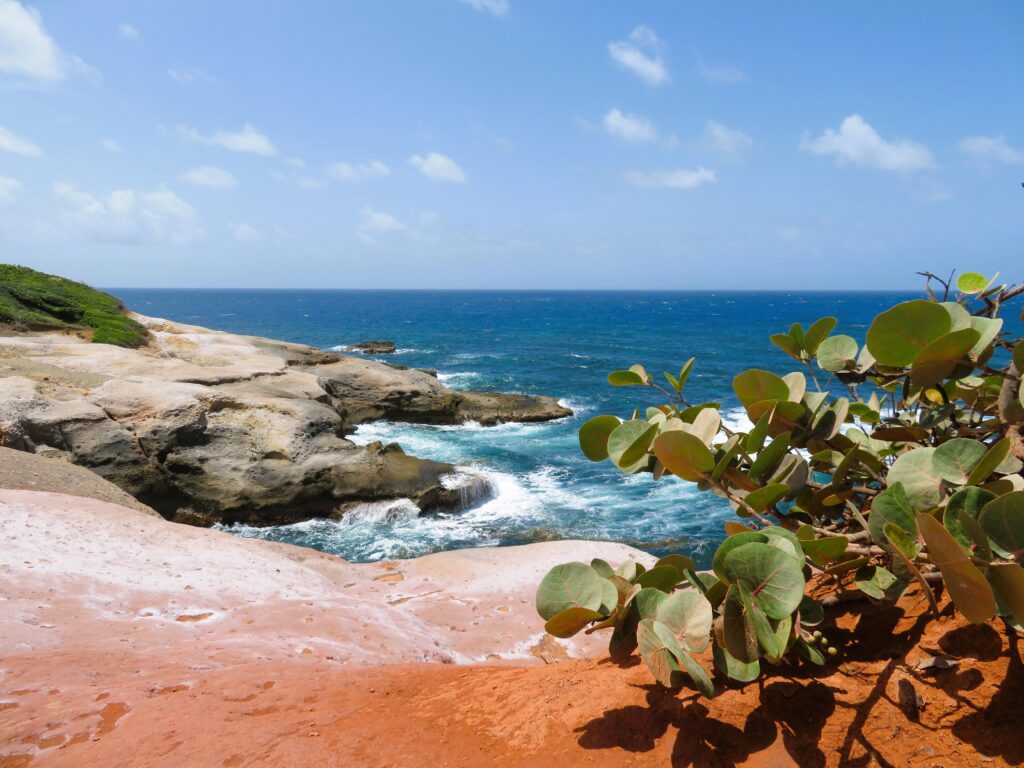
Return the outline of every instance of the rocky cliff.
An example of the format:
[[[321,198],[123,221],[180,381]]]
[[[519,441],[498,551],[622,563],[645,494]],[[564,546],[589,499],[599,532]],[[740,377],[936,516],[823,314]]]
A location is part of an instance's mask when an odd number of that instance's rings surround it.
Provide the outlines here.
[[[146,329],[146,343],[135,349],[95,343],[69,332],[9,333],[0,337],[0,445],[64,459],[92,470],[171,519],[205,525],[221,521],[264,525],[344,513],[351,503],[409,497],[424,510],[451,509],[489,492],[484,481],[449,464],[408,456],[396,444],[357,446],[345,438],[361,422],[380,418],[437,424],[548,420],[572,414],[549,397],[452,391],[426,372],[398,369],[361,358],[333,354],[307,346],[232,334],[132,314],[128,316]]]

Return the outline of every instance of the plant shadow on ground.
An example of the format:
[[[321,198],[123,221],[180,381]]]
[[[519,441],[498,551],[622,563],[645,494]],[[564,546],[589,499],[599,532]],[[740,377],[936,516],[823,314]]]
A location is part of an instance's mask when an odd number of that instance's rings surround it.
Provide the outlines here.
[[[866,602],[850,604],[823,629],[835,645],[842,648],[843,664],[824,670],[802,664],[786,664],[773,668],[759,681],[742,688],[729,685],[719,676],[717,697],[709,702],[687,689],[677,694],[654,684],[644,686],[646,706],[634,705],[611,709],[577,729],[579,744],[588,750],[619,749],[634,753],[651,752],[673,728],[677,733],[671,752],[672,766],[715,767],[741,765],[778,742],[800,768],[818,768],[825,765],[894,767],[885,757],[901,732],[904,743],[911,735],[908,728],[947,732],[984,756],[1000,756],[1012,765],[1024,761],[1024,668],[1017,633],[1000,622],[943,629],[934,622],[919,594],[920,602],[904,598],[898,606],[884,606]],[[906,658],[918,645],[923,655],[947,654],[965,662],[950,670],[918,671]],[[919,718],[925,700],[947,712],[937,726],[935,717]],[[946,626],[953,615],[948,602],[943,612]],[[919,745],[912,738],[909,756]],[[984,671],[970,663],[981,662]]]

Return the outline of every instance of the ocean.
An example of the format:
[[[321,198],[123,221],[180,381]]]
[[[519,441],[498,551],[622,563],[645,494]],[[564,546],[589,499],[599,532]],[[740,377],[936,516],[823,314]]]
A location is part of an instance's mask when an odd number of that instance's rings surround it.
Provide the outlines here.
[[[783,292],[673,292],[194,290],[112,289],[128,306],[144,314],[235,332],[293,341],[330,349],[367,339],[393,339],[398,353],[376,359],[438,370],[440,379],[451,388],[550,394],[573,409],[575,416],[546,424],[429,426],[384,422],[361,425],[352,440],[396,442],[409,454],[451,462],[487,476],[497,492],[491,500],[458,513],[419,515],[411,504],[367,504],[342,521],[317,520],[273,528],[234,527],[234,533],[313,547],[358,562],[411,557],[454,548],[519,544],[550,539],[575,538],[621,541],[658,555],[679,551],[705,567],[724,534],[722,523],[734,516],[725,502],[680,479],[622,475],[610,463],[590,463],[578,448],[577,429],[584,420],[606,412],[628,417],[634,407],[658,404],[658,394],[642,388],[611,388],[605,378],[610,371],[641,362],[660,379],[663,369],[675,373],[689,356],[698,358],[686,389],[691,402],[720,401],[725,422],[742,423],[746,416],[732,393],[732,377],[752,366],[786,373],[797,365],[768,341],[769,335],[829,314],[840,318],[837,331],[862,339],[873,316],[896,302],[920,297],[919,293]]]

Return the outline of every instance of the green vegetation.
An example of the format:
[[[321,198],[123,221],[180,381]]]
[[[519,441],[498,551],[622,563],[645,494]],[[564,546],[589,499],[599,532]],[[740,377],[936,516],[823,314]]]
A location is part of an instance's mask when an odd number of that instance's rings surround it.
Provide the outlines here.
[[[614,568],[604,560],[559,565],[547,574],[538,588],[537,607],[549,633],[559,638],[609,628],[611,658],[621,661],[637,650],[658,682],[675,689],[686,679],[706,696],[714,695],[712,675],[694,658],[710,644],[717,673],[741,684],[759,678],[763,667],[791,659],[823,665],[842,654],[819,630],[828,607],[852,596],[892,601],[915,584],[938,615],[935,590],[944,588],[958,610],[972,623],[998,618],[1024,632],[1024,453],[1023,340],[1004,338],[1000,309],[1023,291],[968,272],[938,298],[928,276],[928,299],[904,302],[875,317],[863,344],[848,335],[832,335],[838,321],[831,317],[772,336],[770,340],[804,369],[783,375],[752,369],[735,376],[733,388],[754,426],[743,432],[723,426],[717,402],[691,404],[683,393],[695,360],[686,361],[678,375],[664,373],[669,387],[660,387],[640,364],[608,375],[610,385],[654,388],[669,401],[626,419],[600,415],[580,427],[580,446],[589,460],[610,462],[623,472],[678,476],[728,500],[741,519],[725,523],[727,537],[714,555],[711,573],[697,573],[693,561],[679,554],[662,558],[649,570],[630,560]],[[804,592],[813,577],[817,595],[831,590],[833,599],[816,600]]]
[[[23,330],[67,329],[92,329],[92,341],[128,347],[136,347],[145,341],[146,329],[126,316],[124,307],[117,298],[83,284],[20,266],[0,264],[0,325],[9,325]]]

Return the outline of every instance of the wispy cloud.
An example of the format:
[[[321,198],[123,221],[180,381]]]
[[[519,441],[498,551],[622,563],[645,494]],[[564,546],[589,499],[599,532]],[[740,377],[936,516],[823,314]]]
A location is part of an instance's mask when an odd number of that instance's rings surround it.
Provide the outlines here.
[[[0,176],[0,203],[7,203],[13,201],[18,190],[22,188],[22,184],[18,180],[11,177]]]
[[[233,237],[238,241],[244,243],[251,243],[261,240],[263,236],[262,233],[247,223],[241,222],[233,222],[229,224],[229,229]]]
[[[219,146],[232,151],[268,156],[277,155],[277,150],[268,137],[259,131],[253,125],[246,123],[240,131],[236,132],[220,130],[212,134],[205,135],[192,128],[184,126],[177,126],[177,132],[188,141],[214,146]]]
[[[735,85],[747,82],[749,78],[743,70],[735,66],[722,64],[712,65],[706,64],[699,53],[694,52],[697,65],[698,76],[706,82],[714,84]]]
[[[975,136],[965,138],[959,142],[958,149],[963,153],[978,159],[989,161],[995,161],[1008,164],[1024,164],[1024,152],[1009,145],[1003,135],[994,136]]]
[[[445,182],[463,183],[467,180],[465,172],[451,157],[435,152],[430,152],[426,156],[414,155],[409,158],[409,162],[425,176],[433,180]]]
[[[121,38],[129,41],[136,42],[141,41],[141,33],[134,26],[123,22],[118,25],[118,32]]]
[[[14,85],[35,85],[59,82],[71,74],[97,75],[80,58],[64,53],[45,29],[40,14],[33,8],[25,6],[16,0],[0,0],[0,73],[11,79]]]
[[[716,177],[715,171],[700,167],[695,170],[683,169],[640,171],[632,171],[627,173],[625,177],[627,181],[635,186],[647,188],[664,188],[684,190],[690,190],[715,181]]]
[[[374,160],[368,162],[353,164],[346,162],[339,162],[329,165],[327,169],[327,175],[337,180],[354,183],[373,178],[380,178],[390,175],[390,168],[382,162]]]
[[[853,164],[885,171],[908,172],[930,169],[936,167],[932,153],[925,145],[911,140],[886,141],[857,113],[844,119],[838,130],[829,128],[820,137],[812,138],[806,133],[799,144],[801,150],[817,155],[834,156],[839,164]]]
[[[608,52],[615,63],[621,68],[630,72],[648,84],[655,87],[669,81],[669,73],[663,58],[663,45],[652,29],[644,25],[636,26],[626,41],[613,42],[608,45]]]
[[[43,155],[42,150],[36,145],[28,140],[18,136],[5,127],[0,126],[0,151],[4,151],[28,157],[39,157]]]
[[[359,222],[356,233],[358,239],[367,243],[372,243],[376,241],[376,236],[387,233],[402,231],[406,229],[406,224],[388,213],[374,210],[365,205],[359,212]]]
[[[216,82],[217,78],[213,75],[197,67],[188,67],[186,68],[168,68],[167,73],[170,78],[182,85],[187,85],[198,82]]]
[[[119,153],[122,149],[121,145],[117,142],[108,138],[103,138],[100,143],[103,149],[111,153]]]
[[[737,159],[748,152],[754,144],[751,137],[742,131],[730,128],[714,120],[708,120],[700,144],[706,149],[727,159]]]
[[[627,142],[636,143],[655,141],[658,137],[658,132],[654,125],[647,119],[633,114],[625,113],[616,108],[612,108],[604,115],[603,124],[605,130],[609,135]]]
[[[182,180],[196,185],[214,189],[227,189],[237,185],[237,180],[229,171],[215,166],[206,165],[191,169],[182,174]]]
[[[478,11],[488,12],[497,17],[502,18],[506,16],[509,10],[509,5],[507,0],[461,0],[459,1],[470,6]]]
[[[62,227],[60,234],[71,239],[82,239],[106,242],[134,242],[157,241],[182,245],[192,243],[204,235],[195,210],[165,186],[150,191],[125,189],[113,191],[102,197],[80,190],[65,181],[54,184],[54,197],[62,207],[61,217]]]

